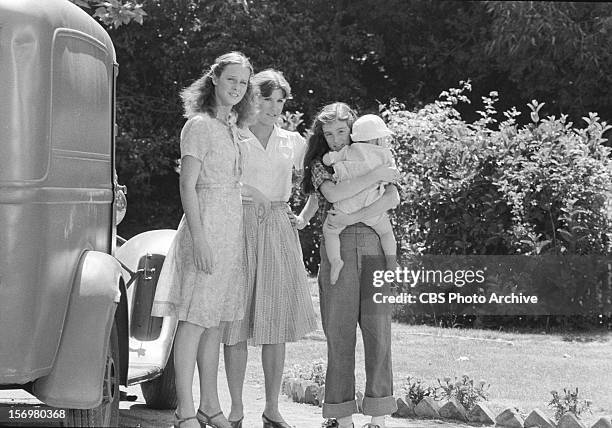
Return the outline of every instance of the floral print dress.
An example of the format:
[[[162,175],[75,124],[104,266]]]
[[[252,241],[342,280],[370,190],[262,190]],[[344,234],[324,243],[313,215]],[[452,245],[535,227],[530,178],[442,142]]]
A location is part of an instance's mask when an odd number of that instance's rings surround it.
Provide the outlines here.
[[[242,159],[234,124],[225,123],[204,113],[200,113],[187,121],[181,133],[181,157],[192,156],[201,161],[201,168],[196,186],[202,224],[205,236],[213,254],[213,271],[209,275],[195,268],[192,237],[184,215],[179,224],[176,235],[164,263],[159,279],[152,312],[153,316],[178,316],[178,320],[183,320],[206,328],[218,326],[222,321],[232,321],[242,319],[244,312],[244,302],[245,272],[243,259],[244,255],[244,242],[242,222],[242,208],[239,181],[242,169]]]

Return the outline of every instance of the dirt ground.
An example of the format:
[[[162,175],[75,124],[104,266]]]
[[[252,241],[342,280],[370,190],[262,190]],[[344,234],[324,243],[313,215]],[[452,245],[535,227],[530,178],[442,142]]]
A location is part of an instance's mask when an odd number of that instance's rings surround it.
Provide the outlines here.
[[[172,411],[159,411],[147,409],[139,386],[128,387],[127,393],[138,396],[136,402],[122,401],[120,419],[121,427],[172,427],[173,419]],[[311,405],[294,403],[288,397],[280,396],[280,409],[286,420],[296,428],[319,428],[323,421],[321,408]],[[258,428],[262,426],[261,415],[265,401],[263,385],[246,381],[244,391],[245,415],[244,428]],[[388,418],[387,426],[391,428],[445,428],[468,427],[468,425],[453,422],[414,420]],[[221,368],[219,375],[219,390],[222,408],[227,412],[230,406],[230,401],[223,369]],[[357,415],[354,419],[357,428],[368,422],[368,418],[362,415]],[[199,396],[197,375],[193,385],[194,398]]]
[[[125,389],[128,395],[136,396],[136,401],[120,401],[120,427],[157,428],[167,428],[173,426],[173,411],[169,410],[165,411],[154,410],[147,408],[139,386],[135,385]],[[323,421],[321,408],[311,405],[295,403],[285,396],[280,396],[280,409],[286,420],[295,428],[319,428]],[[245,417],[243,428],[258,428],[262,426],[261,415],[265,403],[264,388],[258,376],[247,377],[244,388]],[[387,423],[388,428],[457,428],[470,426],[454,422],[415,420],[388,418]],[[13,405],[35,406],[42,404],[36,398],[22,390],[3,391],[0,400],[0,409]],[[222,408],[225,412],[229,412],[230,402],[222,359],[221,357],[218,383]],[[196,404],[199,398],[199,381],[196,374],[193,385],[193,392]],[[368,422],[368,418],[362,415],[356,415],[354,419],[356,428]],[[35,426],[61,426],[57,423],[52,425],[40,423]],[[0,426],[8,426],[1,423]]]

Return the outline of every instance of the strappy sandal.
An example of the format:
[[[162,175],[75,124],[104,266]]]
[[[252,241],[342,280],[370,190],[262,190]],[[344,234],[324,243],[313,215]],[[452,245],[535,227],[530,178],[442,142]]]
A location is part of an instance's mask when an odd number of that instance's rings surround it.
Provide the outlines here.
[[[333,419],[327,419],[321,426],[321,428],[335,428],[339,427],[337,420],[332,418]],[[354,423],[351,424],[352,428],[354,428]]]
[[[211,416],[206,415],[204,412],[198,409],[196,416],[197,419],[200,424],[201,428],[205,428],[209,427],[214,428],[224,428],[211,421],[220,416],[223,416],[223,412],[221,411]]]
[[[194,419],[198,419],[197,418],[195,415],[190,417],[182,418],[179,417],[178,412],[175,411],[174,415],[175,419],[173,426],[175,428],[180,428],[183,423],[190,420]]]
[[[228,420],[233,428],[242,428],[244,417],[243,417],[236,421],[230,421],[228,418]]]
[[[275,421],[269,418],[264,414],[262,414],[263,428],[292,428],[290,425],[285,422],[283,422]]]

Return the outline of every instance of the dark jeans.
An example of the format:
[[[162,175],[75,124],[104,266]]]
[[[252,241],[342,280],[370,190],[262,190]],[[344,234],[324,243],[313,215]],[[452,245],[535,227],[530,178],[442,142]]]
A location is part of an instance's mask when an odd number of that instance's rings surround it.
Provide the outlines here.
[[[365,355],[366,385],[363,403],[363,413],[372,416],[389,415],[397,409],[396,402],[393,396],[393,381],[391,355],[391,306],[386,304],[377,304],[372,300],[373,290],[371,270],[376,269],[384,270],[386,265],[378,235],[370,228],[360,223],[346,228],[340,235],[341,247],[341,255],[344,265],[337,282],[333,287],[330,283],[330,267],[323,240],[320,247],[321,263],[318,277],[322,322],[327,341],[328,351],[328,359],[323,410],[323,418],[339,418],[348,416],[358,412],[357,403],[355,399],[355,360],[356,328],[358,323],[362,333]]]

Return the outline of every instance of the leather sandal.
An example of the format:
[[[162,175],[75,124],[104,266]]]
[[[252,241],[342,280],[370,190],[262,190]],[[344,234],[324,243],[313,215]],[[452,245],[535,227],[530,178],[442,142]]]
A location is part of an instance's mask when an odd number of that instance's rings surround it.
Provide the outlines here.
[[[242,428],[243,424],[244,417],[243,417],[238,420],[234,421],[229,421],[232,427],[233,428]]]
[[[197,419],[200,424],[201,428],[205,428],[209,427],[214,428],[225,428],[212,421],[216,418],[223,416],[223,412],[221,411],[211,416],[209,416],[202,411],[198,409],[196,416]]]
[[[292,428],[290,425],[285,422],[274,421],[270,419],[264,414],[262,414],[263,428]]]
[[[175,428],[180,428],[183,423],[190,420],[194,419],[198,419],[197,418],[195,415],[190,417],[182,418],[179,417],[178,412],[175,411],[174,416],[175,418],[173,426]]]
[[[339,427],[339,425],[336,419],[330,418],[331,419],[326,419],[326,421],[322,423],[321,428],[335,428]],[[354,428],[354,423],[351,424],[352,428]]]

